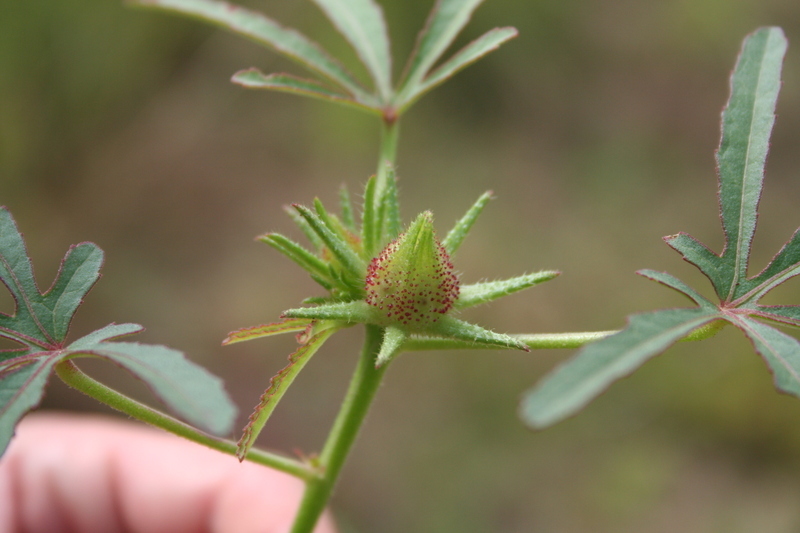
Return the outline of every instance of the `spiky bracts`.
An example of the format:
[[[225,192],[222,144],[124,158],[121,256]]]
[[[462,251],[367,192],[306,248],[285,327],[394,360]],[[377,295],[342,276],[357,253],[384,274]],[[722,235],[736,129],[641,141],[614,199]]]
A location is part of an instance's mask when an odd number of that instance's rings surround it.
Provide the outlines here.
[[[385,327],[396,326],[411,332],[424,331],[452,309],[460,294],[460,284],[447,252],[435,235],[431,212],[423,212],[412,224],[407,231],[391,242],[369,263],[365,282],[366,302],[374,311],[374,322]]]

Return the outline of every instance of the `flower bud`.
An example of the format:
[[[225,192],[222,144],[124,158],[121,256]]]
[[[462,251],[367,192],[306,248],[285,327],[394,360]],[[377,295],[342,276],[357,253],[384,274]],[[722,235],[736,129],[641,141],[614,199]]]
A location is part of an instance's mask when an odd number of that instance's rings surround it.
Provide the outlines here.
[[[431,212],[423,212],[410,226],[407,231],[391,242],[368,266],[365,284],[366,302],[374,310],[375,322],[382,326],[395,326],[410,332],[426,330],[451,309],[458,298],[460,285],[447,252],[435,236]]]

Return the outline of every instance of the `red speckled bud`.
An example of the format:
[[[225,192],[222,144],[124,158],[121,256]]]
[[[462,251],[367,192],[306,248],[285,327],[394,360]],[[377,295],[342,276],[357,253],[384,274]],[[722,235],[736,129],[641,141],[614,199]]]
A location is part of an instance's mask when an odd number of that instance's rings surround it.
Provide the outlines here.
[[[373,259],[368,267],[365,284],[366,301],[375,311],[375,322],[383,326],[394,326],[410,331],[424,331],[452,308],[459,295],[459,281],[446,250],[436,238],[430,212],[423,212],[411,225],[408,230],[386,246],[379,256]]]

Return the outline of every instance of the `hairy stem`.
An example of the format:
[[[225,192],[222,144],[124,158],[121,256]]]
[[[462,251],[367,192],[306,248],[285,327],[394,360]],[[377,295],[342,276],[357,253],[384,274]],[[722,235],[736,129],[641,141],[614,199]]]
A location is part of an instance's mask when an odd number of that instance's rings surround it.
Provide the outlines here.
[[[386,187],[386,182],[388,174],[388,169],[387,164],[393,166],[396,159],[396,157],[399,129],[399,118],[392,121],[383,121],[381,124],[381,130],[380,151],[378,161],[376,177],[376,198],[381,198]]]
[[[561,333],[525,334],[512,334],[511,336],[522,341],[532,349],[562,349],[579,348],[587,344],[618,333],[620,330],[610,330],[606,331]],[[440,350],[449,349],[509,349],[498,345],[486,345],[451,339],[426,337],[412,337],[403,344],[402,351]],[[713,336],[729,322],[722,320],[718,320],[694,330],[681,341],[695,341],[707,339]]]
[[[310,533],[314,528],[329,499],[341,469],[363,422],[384,374],[387,364],[375,369],[375,362],[382,340],[383,328],[368,325],[363,349],[357,366],[341,408],[318,460],[322,474],[306,481],[306,489],[291,532],[296,533]]]
[[[235,456],[237,449],[236,442],[217,438],[204,433],[189,425],[130,398],[114,390],[86,375],[71,361],[64,361],[55,366],[55,372],[69,386],[103,403],[136,419],[213,449]],[[313,468],[293,459],[261,450],[251,449],[246,457],[247,460],[290,474],[304,480],[314,479],[318,474]]]

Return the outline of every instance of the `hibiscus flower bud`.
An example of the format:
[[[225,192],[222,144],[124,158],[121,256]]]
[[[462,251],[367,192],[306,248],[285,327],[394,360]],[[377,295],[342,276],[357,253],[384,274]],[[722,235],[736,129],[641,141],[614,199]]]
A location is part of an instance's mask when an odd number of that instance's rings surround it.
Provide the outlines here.
[[[365,284],[366,302],[374,310],[375,322],[383,326],[395,326],[410,332],[424,331],[451,310],[459,295],[460,284],[447,252],[435,236],[431,212],[424,212],[411,224],[407,231],[388,244],[382,252],[372,260],[368,267]]]

